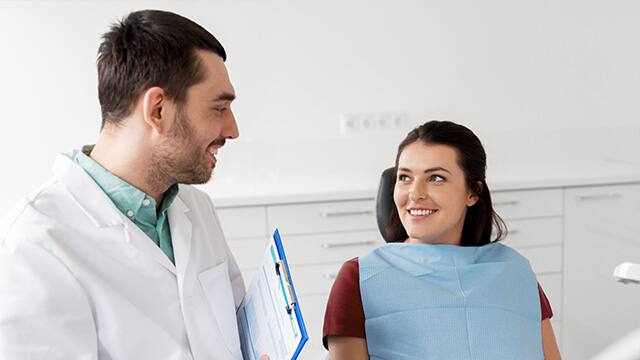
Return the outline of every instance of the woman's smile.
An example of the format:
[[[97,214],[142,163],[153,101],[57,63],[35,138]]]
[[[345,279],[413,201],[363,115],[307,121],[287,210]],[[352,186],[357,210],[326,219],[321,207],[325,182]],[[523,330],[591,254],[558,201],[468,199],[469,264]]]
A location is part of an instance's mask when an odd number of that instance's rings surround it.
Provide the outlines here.
[[[415,207],[417,208],[411,208],[407,209],[407,211],[409,215],[411,220],[416,220],[414,221],[426,219],[430,217],[435,214],[438,210],[436,209],[419,208]]]

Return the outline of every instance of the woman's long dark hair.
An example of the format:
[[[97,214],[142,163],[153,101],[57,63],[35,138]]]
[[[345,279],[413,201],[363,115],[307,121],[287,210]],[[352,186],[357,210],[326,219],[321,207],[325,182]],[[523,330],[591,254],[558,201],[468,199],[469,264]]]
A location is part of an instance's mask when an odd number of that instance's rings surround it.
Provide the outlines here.
[[[448,121],[430,121],[413,129],[399,145],[395,161],[396,173],[400,155],[406,146],[418,141],[428,145],[436,144],[449,146],[455,149],[458,157],[457,161],[464,173],[467,188],[478,196],[478,201],[467,209],[462,232],[461,246],[480,246],[492,242],[491,238],[494,228],[496,237],[493,241],[500,241],[506,233],[506,225],[493,208],[489,189],[485,179],[486,169],[486,153],[478,137],[469,129],[464,126]],[[387,242],[402,242],[407,239],[408,235],[401,222],[396,208],[392,209],[386,229]]]

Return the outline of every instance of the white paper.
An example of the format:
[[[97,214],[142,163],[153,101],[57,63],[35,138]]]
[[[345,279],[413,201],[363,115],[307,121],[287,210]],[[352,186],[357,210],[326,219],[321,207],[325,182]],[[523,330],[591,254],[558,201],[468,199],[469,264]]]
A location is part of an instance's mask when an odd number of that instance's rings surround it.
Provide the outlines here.
[[[289,296],[282,278],[276,274],[276,261],[280,260],[276,246],[272,239],[264,255],[262,264],[256,273],[237,312],[238,323],[244,360],[259,360],[261,355],[265,354],[269,356],[271,360],[288,360],[293,359],[302,336],[296,315],[292,308],[290,315],[287,311]]]

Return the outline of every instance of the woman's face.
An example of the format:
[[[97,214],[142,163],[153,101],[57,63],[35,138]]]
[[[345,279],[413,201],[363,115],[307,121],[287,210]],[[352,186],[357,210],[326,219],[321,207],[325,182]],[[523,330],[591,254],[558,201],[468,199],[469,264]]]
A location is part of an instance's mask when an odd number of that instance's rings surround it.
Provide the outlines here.
[[[474,205],[478,199],[466,186],[464,173],[457,161],[457,152],[452,146],[433,144],[427,145],[419,140],[406,146],[401,153],[398,162],[398,170],[394,194],[394,201],[401,221],[409,237],[406,241],[410,243],[451,244],[459,245],[467,207]]]

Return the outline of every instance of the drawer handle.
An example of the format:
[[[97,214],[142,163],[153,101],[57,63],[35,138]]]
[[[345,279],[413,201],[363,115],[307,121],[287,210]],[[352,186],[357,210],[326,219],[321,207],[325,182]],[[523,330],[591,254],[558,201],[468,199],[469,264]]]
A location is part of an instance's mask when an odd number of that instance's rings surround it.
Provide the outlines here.
[[[578,201],[595,201],[599,200],[616,199],[620,198],[622,196],[618,193],[607,193],[605,194],[583,195],[579,195],[576,197]]]
[[[512,235],[516,235],[520,233],[520,230],[516,229],[512,229],[514,230],[510,230],[506,231],[508,232],[508,234]]]
[[[321,247],[325,249],[337,248],[348,247],[356,246],[371,245],[376,243],[376,241],[370,240],[366,240],[362,241],[345,242],[341,243],[327,243],[321,244]]]
[[[520,204],[520,201],[516,200],[510,200],[506,201],[498,201],[494,202],[493,206],[515,206]]]
[[[373,214],[373,210],[356,210],[356,211],[334,212],[322,212],[321,211],[320,216],[324,218],[337,217],[350,216],[369,215]]]
[[[329,280],[335,280],[337,276],[337,274],[333,273],[326,273],[322,276],[326,279]]]

